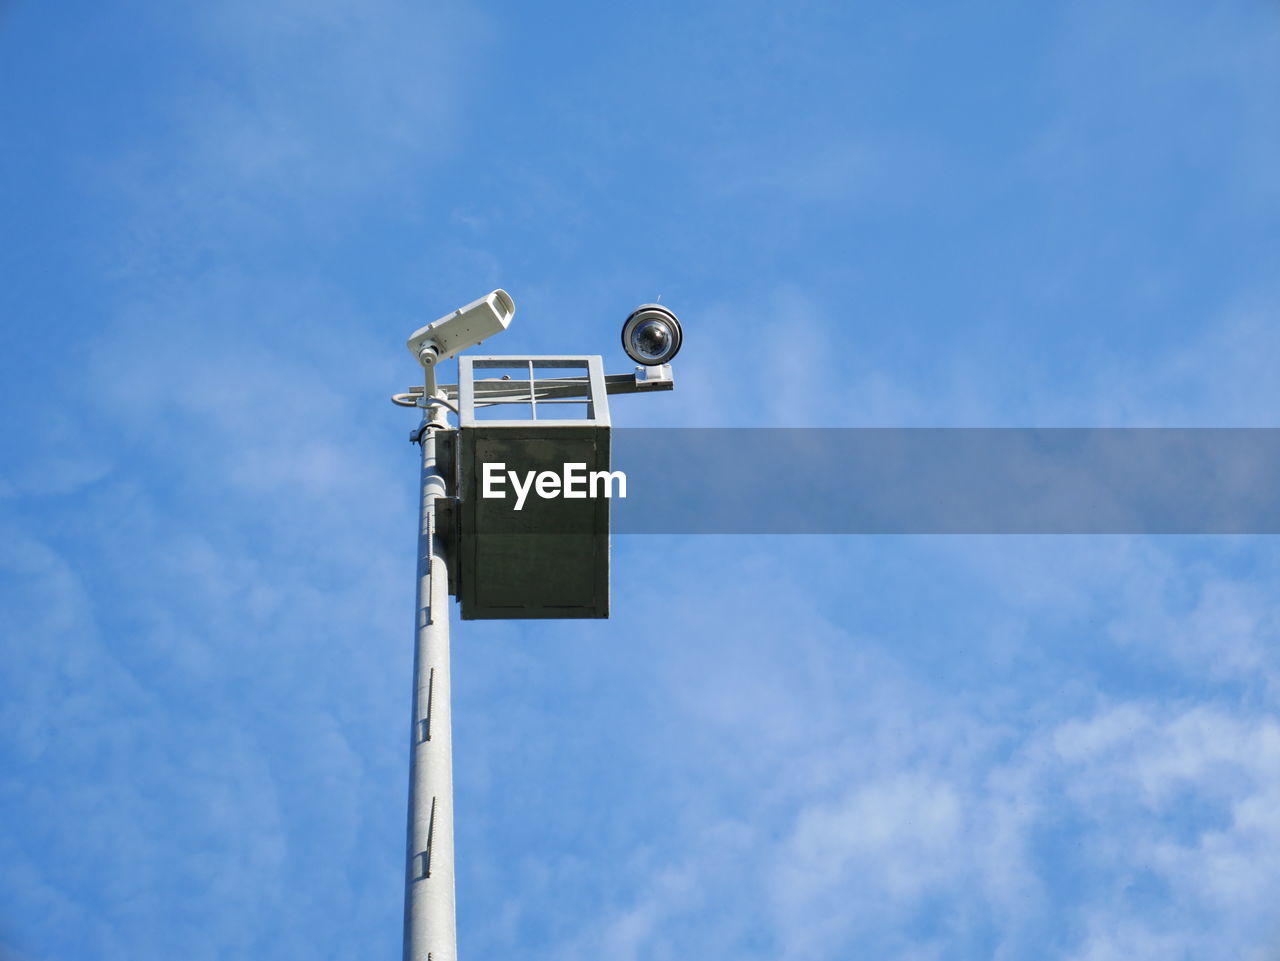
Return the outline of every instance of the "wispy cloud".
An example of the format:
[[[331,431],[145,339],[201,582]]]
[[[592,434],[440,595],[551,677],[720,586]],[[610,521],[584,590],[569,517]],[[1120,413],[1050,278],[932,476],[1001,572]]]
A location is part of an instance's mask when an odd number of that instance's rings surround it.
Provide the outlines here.
[[[702,575],[706,591],[696,609],[667,612],[700,642],[649,641],[646,657],[665,665],[654,701],[664,712],[649,733],[661,752],[663,833],[642,837],[622,891],[602,895],[603,910],[566,944],[572,957],[597,955],[609,945],[623,956],[663,958],[689,952],[750,957],[829,958],[857,949],[912,958],[1163,956],[1172,944],[1188,956],[1243,956],[1274,939],[1264,895],[1277,881],[1274,754],[1280,742],[1268,695],[1252,705],[1239,699],[1234,674],[1204,686],[1202,663],[1165,648],[1165,627],[1205,570],[1230,583],[1223,566],[1196,566],[1143,539],[1070,539],[1064,556],[1051,539],[1012,544],[1020,581],[1002,584],[1011,566],[999,539],[929,547],[931,540],[878,538],[864,552],[767,540],[776,550],[748,549],[719,576]],[[897,627],[856,629],[831,622],[812,598],[858,578],[873,592],[899,598],[941,574],[964,581],[966,567],[980,578],[955,585],[975,606],[954,606],[936,656],[946,659],[932,681],[916,664],[922,639]],[[1130,636],[1112,643],[1139,644],[1150,671],[1187,677],[1182,697],[1156,697],[1109,675],[1092,649],[1073,649],[1072,636],[1103,613],[1131,607]],[[1208,657],[1223,646],[1223,631],[1258,633],[1221,616],[1189,621],[1182,644]],[[862,595],[843,611],[850,624],[878,624],[871,599]],[[995,675],[984,679],[969,673],[966,664]],[[894,573],[870,573],[863,565],[874,563]],[[656,761],[632,758],[647,771]]]

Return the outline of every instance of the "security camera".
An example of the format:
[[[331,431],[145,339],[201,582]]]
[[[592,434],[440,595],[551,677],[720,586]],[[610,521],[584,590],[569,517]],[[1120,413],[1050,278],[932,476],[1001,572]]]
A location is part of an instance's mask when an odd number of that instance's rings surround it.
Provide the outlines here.
[[[622,330],[622,343],[625,351],[634,361],[646,367],[660,366],[667,363],[675,357],[682,344],[682,331],[680,323],[673,312],[658,304],[646,304],[637,308],[627,317]]]
[[[503,289],[498,289],[415,331],[407,342],[408,348],[424,367],[430,368],[481,342],[488,337],[506,330],[512,319],[515,308],[512,298]]]

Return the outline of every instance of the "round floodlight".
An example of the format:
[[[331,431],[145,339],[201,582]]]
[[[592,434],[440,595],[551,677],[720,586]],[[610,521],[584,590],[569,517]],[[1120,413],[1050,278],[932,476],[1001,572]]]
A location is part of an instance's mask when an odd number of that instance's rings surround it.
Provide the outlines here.
[[[676,356],[682,344],[682,328],[674,313],[661,305],[645,304],[633,311],[624,324],[622,332],[622,344],[626,352],[635,362],[644,366],[659,366],[667,363]]]

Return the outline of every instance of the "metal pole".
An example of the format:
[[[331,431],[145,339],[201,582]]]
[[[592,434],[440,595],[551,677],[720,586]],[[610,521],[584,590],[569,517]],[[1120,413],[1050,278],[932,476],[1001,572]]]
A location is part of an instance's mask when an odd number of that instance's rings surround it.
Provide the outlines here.
[[[456,928],[455,905],[448,580],[444,540],[436,533],[435,500],[448,494],[447,483],[437,464],[437,436],[448,427],[443,407],[436,405],[425,410],[420,440],[422,461],[416,632],[409,789],[403,961],[456,961]]]

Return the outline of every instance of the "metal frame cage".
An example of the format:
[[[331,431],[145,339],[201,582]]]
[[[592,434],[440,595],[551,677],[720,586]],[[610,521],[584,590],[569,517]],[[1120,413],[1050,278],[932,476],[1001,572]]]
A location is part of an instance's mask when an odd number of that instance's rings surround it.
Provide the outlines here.
[[[462,356],[458,358],[459,370],[458,400],[460,427],[478,427],[528,426],[532,422],[549,427],[610,426],[607,392],[602,360],[599,355],[567,355],[563,356]],[[586,416],[574,418],[539,416],[539,405],[586,405]],[[496,418],[478,415],[477,411],[500,406],[528,407],[530,417]],[[508,370],[525,372],[527,379],[497,378],[476,379],[476,371]],[[575,371],[582,370],[581,376],[538,377],[538,371]]]

